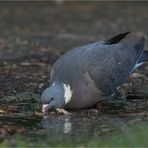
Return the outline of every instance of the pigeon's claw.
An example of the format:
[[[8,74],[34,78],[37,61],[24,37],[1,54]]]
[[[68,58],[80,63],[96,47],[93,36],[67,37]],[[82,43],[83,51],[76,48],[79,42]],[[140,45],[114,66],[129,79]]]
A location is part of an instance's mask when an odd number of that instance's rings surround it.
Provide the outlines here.
[[[56,108],[56,111],[61,114],[67,115],[71,115],[72,114],[64,109],[58,108]]]

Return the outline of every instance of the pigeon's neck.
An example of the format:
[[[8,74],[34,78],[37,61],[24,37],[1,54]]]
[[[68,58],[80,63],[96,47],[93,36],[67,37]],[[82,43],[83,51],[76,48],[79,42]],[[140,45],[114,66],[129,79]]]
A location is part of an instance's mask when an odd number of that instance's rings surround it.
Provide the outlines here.
[[[59,94],[63,95],[65,102],[66,105],[71,99],[72,95],[72,91],[70,85],[62,82],[54,82],[52,85],[52,86],[54,90],[58,90],[59,91],[56,93],[61,93]]]
[[[72,91],[70,87],[70,85],[66,84],[63,83],[64,93],[65,103],[66,105],[69,101],[70,102],[72,95]]]

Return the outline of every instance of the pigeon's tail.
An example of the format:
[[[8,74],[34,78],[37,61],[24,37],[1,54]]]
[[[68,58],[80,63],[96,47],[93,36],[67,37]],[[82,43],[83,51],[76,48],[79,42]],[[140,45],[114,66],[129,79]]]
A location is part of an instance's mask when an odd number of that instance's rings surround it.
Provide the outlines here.
[[[110,39],[106,41],[105,42],[106,46],[107,45],[115,44],[121,41],[122,39],[126,37],[126,35],[130,33],[131,32],[124,32],[126,33],[119,34]]]
[[[134,49],[136,50],[137,54],[136,58],[136,62],[139,63],[139,61],[142,55],[144,47],[145,42],[145,38],[143,37],[141,37],[138,42],[137,41],[135,45],[134,43]]]
[[[148,51],[143,51],[143,52],[138,62],[139,63],[145,62],[148,61]]]
[[[134,45],[134,49],[137,51],[136,62],[135,66],[133,70],[137,68],[143,64],[144,62],[144,61],[148,60],[148,54],[145,54],[145,51],[143,51],[145,42],[145,38],[143,37],[141,37],[139,41]]]

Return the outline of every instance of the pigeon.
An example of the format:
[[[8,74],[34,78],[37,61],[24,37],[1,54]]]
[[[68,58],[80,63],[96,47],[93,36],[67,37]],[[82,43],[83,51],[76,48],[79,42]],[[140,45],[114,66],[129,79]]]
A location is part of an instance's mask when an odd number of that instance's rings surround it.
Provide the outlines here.
[[[98,102],[104,100],[111,98],[115,93],[119,87],[127,80],[129,76],[137,67],[141,66],[144,62],[148,61],[148,51],[143,51],[144,47],[145,39],[144,37],[140,37],[137,42],[131,43],[121,43],[120,41],[126,37],[129,32],[125,32],[127,33],[122,33],[108,40],[102,41],[98,41],[81,47],[75,48],[67,52],[58,59],[53,66],[51,70],[50,77],[50,86],[44,90],[41,95],[42,107],[42,112],[45,113],[54,109],[60,108],[63,109],[78,109],[87,108],[92,106]]]

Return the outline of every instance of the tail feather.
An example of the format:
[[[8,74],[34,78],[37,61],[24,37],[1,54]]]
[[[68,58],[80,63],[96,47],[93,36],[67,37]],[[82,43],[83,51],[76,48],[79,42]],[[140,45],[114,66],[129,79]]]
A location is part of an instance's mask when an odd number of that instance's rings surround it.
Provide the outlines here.
[[[136,51],[137,52],[136,57],[136,61],[134,62],[136,62],[132,71],[131,70],[131,74],[134,70],[135,69],[142,65],[144,62],[142,57],[144,56],[144,50],[143,52],[145,42],[145,38],[143,37],[141,37],[138,42],[137,41],[135,45],[134,43],[134,48]]]
[[[108,45],[115,44],[119,42],[124,38],[127,37],[125,36],[131,32],[124,32],[126,33],[119,34],[112,38],[106,41],[105,44]]]
[[[148,61],[148,51],[143,51],[143,52],[138,62],[139,63]]]

